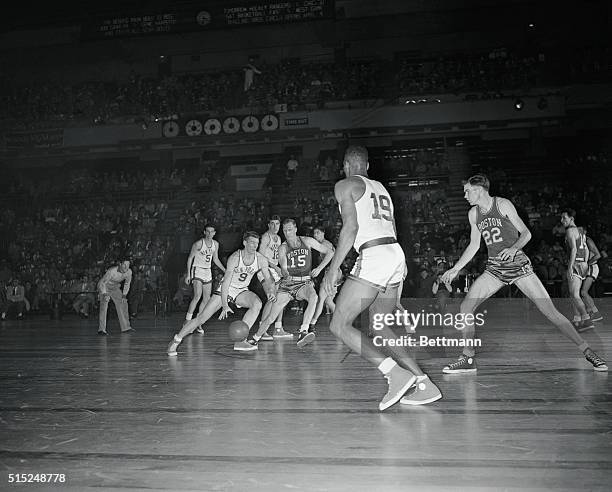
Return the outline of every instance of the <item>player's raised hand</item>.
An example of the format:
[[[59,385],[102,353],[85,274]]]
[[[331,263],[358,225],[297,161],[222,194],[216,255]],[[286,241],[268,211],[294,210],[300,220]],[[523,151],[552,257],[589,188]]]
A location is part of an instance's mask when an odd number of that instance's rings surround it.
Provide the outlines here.
[[[311,278],[315,278],[320,274],[321,270],[319,267],[317,267],[313,269],[310,274]]]

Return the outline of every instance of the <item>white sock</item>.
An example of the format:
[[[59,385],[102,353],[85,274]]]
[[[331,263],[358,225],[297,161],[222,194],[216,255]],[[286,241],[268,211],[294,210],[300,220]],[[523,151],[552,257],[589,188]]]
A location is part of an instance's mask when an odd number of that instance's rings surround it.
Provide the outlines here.
[[[580,315],[576,315],[573,317],[573,321],[577,322],[580,321],[581,321],[581,317]]]
[[[382,361],[378,367],[378,370],[383,374],[388,374],[391,370],[397,366],[397,364],[392,358],[388,357]]]
[[[428,379],[428,376],[424,374],[425,375],[417,376],[417,377],[416,381],[419,382],[424,381],[422,380]]]
[[[174,338],[174,342],[175,341],[180,343],[182,340],[183,339],[179,337],[178,334],[175,334]]]
[[[187,313],[185,319],[189,321],[190,320],[193,318],[193,313]]]
[[[299,331],[308,331],[309,328],[309,324],[302,324],[300,327]]]
[[[274,325],[276,329],[277,328],[282,328],[282,326],[283,326],[281,321],[275,321]]]

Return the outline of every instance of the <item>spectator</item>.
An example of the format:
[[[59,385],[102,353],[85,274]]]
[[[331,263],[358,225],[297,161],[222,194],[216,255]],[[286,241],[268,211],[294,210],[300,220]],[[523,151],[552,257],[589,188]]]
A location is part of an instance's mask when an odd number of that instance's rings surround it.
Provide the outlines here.
[[[25,289],[18,279],[14,278],[11,283],[6,289],[6,295],[7,301],[5,306],[2,311],[2,319],[6,319],[7,315],[14,309],[17,313],[17,319],[21,319],[23,316],[23,312],[26,306],[25,297]]]

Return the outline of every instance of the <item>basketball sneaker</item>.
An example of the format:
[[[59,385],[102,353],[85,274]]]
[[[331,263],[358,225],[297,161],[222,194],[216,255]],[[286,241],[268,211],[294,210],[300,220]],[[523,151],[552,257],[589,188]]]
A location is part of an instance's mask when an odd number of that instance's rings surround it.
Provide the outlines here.
[[[309,330],[308,331],[304,330],[299,332],[298,338],[297,345],[300,348],[310,343],[314,340],[316,336],[314,332]]]
[[[578,332],[583,332],[594,328],[595,326],[592,320],[589,317],[589,319],[581,321],[577,328],[576,328]]]
[[[258,350],[257,341],[251,338],[251,339],[235,342],[234,346],[234,350],[237,351],[251,351]]]
[[[598,311],[595,313],[589,313],[590,315],[590,319],[594,322],[596,322],[603,321],[603,317],[601,313]]]
[[[172,340],[168,346],[167,351],[167,355],[170,356],[177,356],[177,349],[180,344],[183,341],[175,335]]]
[[[98,335],[106,336],[109,334],[105,331],[103,330],[98,330]]]
[[[593,370],[602,372],[604,371],[608,371],[608,367],[605,361],[600,357],[591,349],[589,347],[584,353],[586,359],[593,365]]]
[[[273,335],[271,335],[267,330],[261,337],[259,340],[262,341],[273,341],[274,339]]]
[[[457,361],[448,365],[443,368],[443,373],[449,374],[458,373],[469,373],[476,372],[477,370],[476,362],[474,357],[470,357],[462,354]]]
[[[400,404],[411,405],[422,405],[434,402],[442,398],[442,394],[436,385],[426,376],[417,377],[415,385],[409,393],[400,400]]]
[[[397,365],[391,369],[392,370],[383,376],[387,379],[388,387],[388,391],[379,404],[379,410],[382,411],[397,403],[408,390],[416,381],[416,377],[409,371]]]
[[[199,334],[204,334],[204,330],[203,330],[202,326],[198,326],[195,331]]]
[[[273,334],[273,338],[293,338],[293,334],[286,332],[283,327],[279,327],[274,329]]]

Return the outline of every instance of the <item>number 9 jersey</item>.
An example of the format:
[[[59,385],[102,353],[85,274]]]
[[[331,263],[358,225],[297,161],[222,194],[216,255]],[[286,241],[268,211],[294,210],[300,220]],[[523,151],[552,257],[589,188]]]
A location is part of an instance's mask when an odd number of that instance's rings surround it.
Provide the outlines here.
[[[498,197],[493,197],[493,203],[489,211],[482,213],[480,207],[476,206],[477,215],[476,220],[476,224],[488,248],[488,257],[491,259],[496,259],[501,251],[514,245],[518,239],[519,235],[517,230],[508,218],[503,215],[498,209]]]
[[[393,215],[394,209],[393,204],[388,192],[380,182],[358,175],[365,183],[365,192],[355,203],[357,217],[358,229],[354,244],[355,251],[360,251],[361,246],[369,241],[385,237],[396,238]]]

